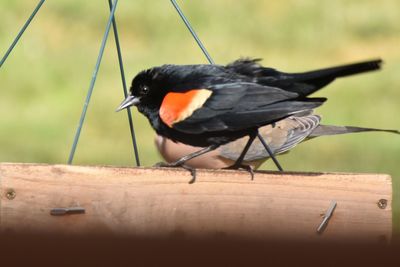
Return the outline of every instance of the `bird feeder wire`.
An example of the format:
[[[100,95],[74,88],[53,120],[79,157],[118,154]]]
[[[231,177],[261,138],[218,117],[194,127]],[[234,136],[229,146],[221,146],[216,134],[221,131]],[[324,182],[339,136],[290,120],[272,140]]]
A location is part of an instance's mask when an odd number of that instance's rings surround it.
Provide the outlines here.
[[[126,98],[128,96],[128,92],[126,84],[126,80],[125,76],[121,50],[120,45],[119,38],[116,21],[115,16],[114,16],[112,20],[113,29],[115,42],[116,44],[118,59],[121,77],[123,88],[124,97]],[[132,141],[135,157],[137,167],[138,166],[140,166],[140,162],[137,143],[136,140],[134,127],[132,117],[131,110],[126,108],[127,112],[129,125]],[[110,11],[111,13],[112,7],[112,1],[108,0]]]
[[[68,164],[72,164],[76,150],[80,135],[89,104],[96,80],[102,58],[107,40],[108,36],[117,6],[118,0],[115,0],[110,13],[105,32],[102,40],[100,49],[92,77],[83,108],[79,122],[73,142],[72,146],[68,160]]]
[[[40,0],[38,4],[30,16],[21,29],[9,48],[8,49],[5,54],[2,58],[0,62],[0,69],[14,48],[25,31],[37,13],[45,1],[46,0]]]

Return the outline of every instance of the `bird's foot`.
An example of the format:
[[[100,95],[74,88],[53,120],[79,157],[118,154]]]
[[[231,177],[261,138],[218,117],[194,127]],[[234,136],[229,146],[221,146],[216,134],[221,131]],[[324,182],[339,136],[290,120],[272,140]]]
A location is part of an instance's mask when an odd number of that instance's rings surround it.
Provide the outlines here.
[[[180,167],[184,169],[189,171],[192,177],[192,178],[189,182],[190,185],[196,181],[196,169],[179,162],[165,163],[167,162],[159,162],[155,164],[154,167],[167,167],[178,168]]]
[[[253,166],[241,164],[239,165],[235,164],[233,165],[225,168],[223,169],[231,170],[235,170],[242,169],[250,173],[251,177],[251,180],[254,180],[254,171],[252,167]]]

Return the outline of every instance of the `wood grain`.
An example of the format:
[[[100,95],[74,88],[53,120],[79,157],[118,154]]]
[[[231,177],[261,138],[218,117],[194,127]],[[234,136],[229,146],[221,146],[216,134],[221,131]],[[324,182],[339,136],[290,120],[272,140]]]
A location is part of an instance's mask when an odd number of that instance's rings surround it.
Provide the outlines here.
[[[195,184],[188,184],[190,177],[188,171],[177,169],[133,168],[0,163],[0,230],[8,232],[36,232],[76,234],[97,232],[124,235],[201,237],[208,236],[234,236],[250,238],[262,238],[323,240],[364,239],[373,242],[390,240],[392,232],[392,189],[390,176],[383,174],[315,173],[295,173],[257,172],[253,181],[248,173],[239,171],[199,171]],[[323,235],[316,234],[316,230],[332,200],[337,201],[337,207]],[[85,207],[85,214],[58,216],[51,216],[49,211],[53,208],[76,207]],[[378,205],[379,199],[387,199],[387,206],[383,208]]]

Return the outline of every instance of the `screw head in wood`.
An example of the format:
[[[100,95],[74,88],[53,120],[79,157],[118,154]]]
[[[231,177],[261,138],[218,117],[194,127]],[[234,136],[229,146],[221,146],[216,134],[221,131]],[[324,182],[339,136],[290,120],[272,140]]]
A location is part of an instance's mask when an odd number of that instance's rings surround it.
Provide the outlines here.
[[[9,189],[6,191],[6,195],[7,199],[11,200],[15,198],[16,197],[16,193],[14,189]]]
[[[380,209],[385,209],[387,207],[387,203],[388,203],[387,199],[380,199],[377,203],[377,204]]]

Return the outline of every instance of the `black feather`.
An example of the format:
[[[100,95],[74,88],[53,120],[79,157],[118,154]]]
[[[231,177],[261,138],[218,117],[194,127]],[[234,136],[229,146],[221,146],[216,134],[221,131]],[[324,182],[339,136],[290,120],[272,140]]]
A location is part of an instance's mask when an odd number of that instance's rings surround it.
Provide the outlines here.
[[[316,108],[322,104],[327,99],[321,98],[313,98],[311,99],[306,99],[303,101],[284,101],[275,103],[261,107],[246,107],[246,109],[233,108],[232,110],[226,110],[210,112],[207,108],[202,108],[196,111],[188,118],[181,122],[176,123],[173,128],[179,131],[190,134],[199,134],[207,132],[220,131],[238,131],[255,128],[278,121],[279,120],[297,113]]]
[[[367,132],[387,132],[391,133],[400,134],[400,131],[396,130],[388,129],[368,128],[364,127],[346,126],[321,125],[320,125],[310,134],[310,138],[314,137],[331,135],[346,134],[350,133]]]
[[[327,85],[337,78],[380,69],[382,62],[380,59],[334,67],[300,73],[290,73],[280,72],[274,69],[263,67],[257,63],[259,59],[254,60],[246,59],[242,59],[234,62],[227,66],[231,70],[242,75],[248,76],[253,78],[253,81],[263,85],[274,86],[289,91],[298,93],[303,96],[309,95]]]

